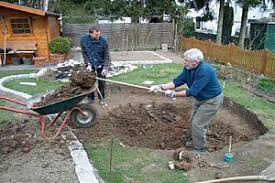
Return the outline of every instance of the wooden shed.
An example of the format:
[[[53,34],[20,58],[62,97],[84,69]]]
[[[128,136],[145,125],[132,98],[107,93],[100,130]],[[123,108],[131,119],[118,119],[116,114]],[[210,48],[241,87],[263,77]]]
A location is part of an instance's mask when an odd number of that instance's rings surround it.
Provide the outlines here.
[[[60,35],[60,23],[58,14],[51,13],[37,9],[32,8],[28,7],[0,1],[0,55],[2,65],[7,64],[18,63],[18,59],[22,65],[22,61],[26,60],[34,64],[34,62],[50,62],[50,59],[48,47],[48,43],[54,38]],[[4,54],[5,51],[8,54]]]

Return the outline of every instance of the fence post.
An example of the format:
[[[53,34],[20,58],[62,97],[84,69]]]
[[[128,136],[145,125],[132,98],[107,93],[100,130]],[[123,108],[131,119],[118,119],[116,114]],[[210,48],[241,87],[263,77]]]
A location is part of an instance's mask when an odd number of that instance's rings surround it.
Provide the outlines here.
[[[261,74],[265,74],[267,63],[267,56],[268,52],[267,51],[263,51],[264,55],[263,57],[263,61],[261,70]]]
[[[229,62],[231,65],[234,59],[233,58],[233,44],[229,44],[230,48],[229,49]]]

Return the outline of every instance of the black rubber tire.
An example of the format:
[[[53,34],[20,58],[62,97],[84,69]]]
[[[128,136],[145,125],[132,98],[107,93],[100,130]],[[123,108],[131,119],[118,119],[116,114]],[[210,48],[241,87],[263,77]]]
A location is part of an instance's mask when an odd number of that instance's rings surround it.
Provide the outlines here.
[[[77,107],[79,107],[83,113],[88,114],[88,117],[82,117],[82,115],[80,111],[76,110],[71,113],[71,121],[77,126],[75,127],[82,128],[87,128],[89,127],[96,122],[96,115],[97,117],[96,109],[92,106],[89,104],[81,104]]]

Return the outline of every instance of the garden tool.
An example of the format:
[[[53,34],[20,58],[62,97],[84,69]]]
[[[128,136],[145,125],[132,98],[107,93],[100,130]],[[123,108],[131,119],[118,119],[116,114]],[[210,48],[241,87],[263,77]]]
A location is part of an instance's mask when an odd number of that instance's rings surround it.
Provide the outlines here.
[[[225,153],[224,157],[224,161],[227,162],[232,162],[234,159],[234,157],[232,153],[231,154],[232,140],[232,136],[230,136],[229,141],[229,146],[228,153]]]
[[[111,80],[109,79],[107,79],[96,77],[97,81],[98,80],[104,81],[117,84],[127,86],[138,88],[148,90],[151,88],[143,86],[127,83],[118,81]],[[165,92],[164,90],[163,92]]]

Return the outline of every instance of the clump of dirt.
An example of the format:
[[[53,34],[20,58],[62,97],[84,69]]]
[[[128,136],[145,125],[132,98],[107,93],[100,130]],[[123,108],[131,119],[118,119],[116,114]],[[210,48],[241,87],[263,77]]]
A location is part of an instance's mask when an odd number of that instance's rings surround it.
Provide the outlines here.
[[[86,92],[93,87],[96,81],[96,75],[94,72],[90,72],[84,69],[80,69],[82,70],[74,71],[72,74],[70,78],[70,82],[67,84],[63,85],[52,93],[45,96],[46,97],[41,97],[41,101],[34,104],[33,106],[37,107],[47,105],[55,102],[64,100],[71,97],[82,94],[84,92]]]
[[[0,142],[1,146],[0,147],[0,154],[6,155],[15,151],[18,151],[23,153],[27,153],[32,149],[38,144],[38,141],[34,135],[35,134],[29,133],[28,125],[27,124],[29,121],[25,119],[17,123],[10,124],[5,127],[0,128]]]
[[[128,106],[123,107],[121,106],[110,112],[110,119],[114,128],[121,140],[130,145],[137,146],[160,149],[175,149],[183,146],[187,141],[191,139],[191,132],[190,128],[191,124],[190,117],[190,109],[184,106],[180,106],[169,103],[164,103],[157,105],[153,103],[149,105],[141,104],[128,104]],[[236,143],[236,142],[249,140],[249,137],[236,131],[230,126],[219,121],[214,120],[209,127],[208,135],[209,151],[219,150],[228,145],[229,137],[232,136],[233,142]]]
[[[83,89],[88,89],[93,87],[95,82],[96,82],[96,74],[95,72],[91,72],[84,69],[80,69],[82,70],[74,71],[72,74],[70,78],[71,84],[73,86],[77,86]]]

